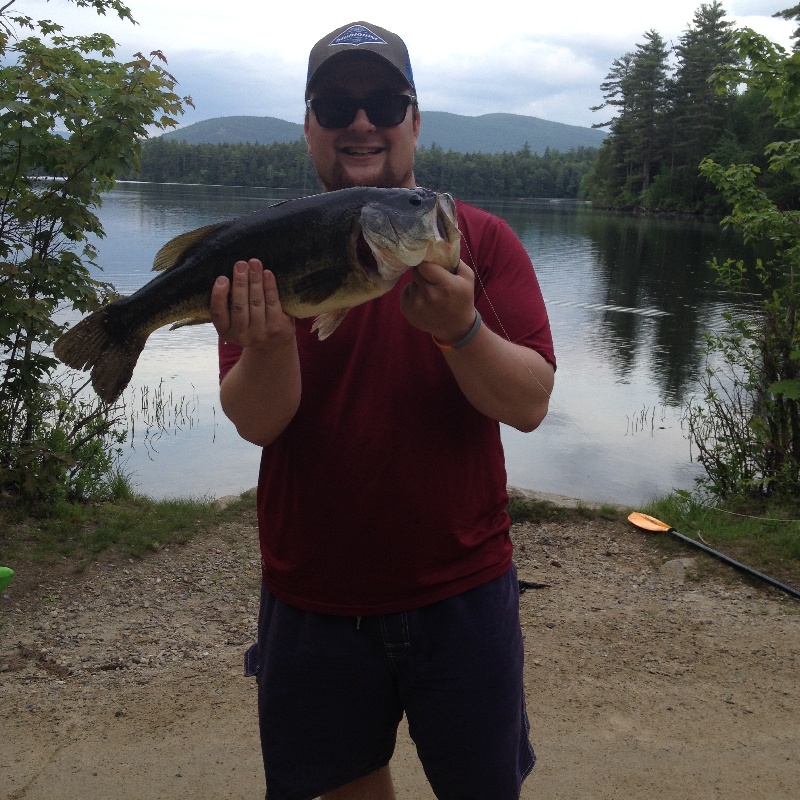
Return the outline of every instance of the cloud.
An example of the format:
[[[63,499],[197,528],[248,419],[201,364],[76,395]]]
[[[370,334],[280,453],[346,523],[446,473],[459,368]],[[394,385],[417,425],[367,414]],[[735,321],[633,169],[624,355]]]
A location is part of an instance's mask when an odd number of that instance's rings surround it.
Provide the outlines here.
[[[590,126],[598,121],[589,109],[603,100],[598,86],[604,80],[612,60],[619,55],[602,44],[582,48],[532,39],[513,42],[500,54],[485,54],[477,58],[425,61],[416,69],[417,81],[422,107],[470,115],[494,112],[520,113],[575,125]]]
[[[792,0],[776,0],[746,0],[730,0],[725,4],[729,15],[738,18],[745,16],[770,16],[775,13],[793,5]]]
[[[307,0],[302,4],[257,4],[249,0],[226,0],[222,4],[205,0],[127,0],[138,25],[118,20],[113,14],[101,16],[63,1],[19,0],[14,9],[38,18],[53,18],[67,25],[67,33],[105,31],[119,42],[119,58],[160,48],[167,55],[170,70],[180,82],[179,93],[191,95],[197,107],[182,119],[182,124],[223,115],[268,115],[299,122],[303,119],[302,97],[307,54],[318,37],[352,20],[365,19],[399,32],[408,44],[423,108],[475,115],[492,112],[523,113],[587,127],[599,120],[588,108],[603,101],[599,88],[615,59],[635,49],[646,31],[654,28],[672,45],[689,26],[702,0],[674,0],[656,5],[635,0],[572,0],[567,4],[538,4],[522,11],[515,0],[493,0],[491,11],[478,21],[446,4],[426,5],[423,15],[409,16],[407,7],[395,4],[380,7],[355,0],[344,13],[326,0]],[[728,20],[757,30],[789,49],[794,24],[770,16],[791,1],[727,0]]]
[[[178,54],[170,60],[170,69],[179,81],[178,92],[182,95],[191,95],[196,110],[189,110],[182,120],[182,124],[218,116],[239,115],[272,116],[297,122],[302,121],[304,75],[301,69],[289,70],[279,59],[264,59],[256,63],[242,54],[208,51],[189,51]]]

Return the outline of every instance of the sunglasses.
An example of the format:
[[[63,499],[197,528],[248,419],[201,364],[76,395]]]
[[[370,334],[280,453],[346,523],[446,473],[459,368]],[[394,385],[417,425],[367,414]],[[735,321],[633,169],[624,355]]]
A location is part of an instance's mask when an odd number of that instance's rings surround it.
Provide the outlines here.
[[[334,95],[322,96],[306,101],[306,106],[312,109],[320,126],[327,129],[340,129],[348,127],[354,120],[359,109],[364,110],[371,124],[377,127],[396,127],[404,121],[408,107],[416,99],[414,95],[398,94],[382,94],[362,98]]]

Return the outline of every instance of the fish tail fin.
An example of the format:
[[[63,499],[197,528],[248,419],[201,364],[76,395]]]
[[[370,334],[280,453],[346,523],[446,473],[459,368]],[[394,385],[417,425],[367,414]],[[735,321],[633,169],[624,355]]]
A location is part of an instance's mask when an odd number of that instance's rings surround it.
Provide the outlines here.
[[[108,308],[103,308],[88,316],[61,336],[54,345],[54,353],[64,364],[79,370],[91,370],[91,382],[96,393],[105,402],[112,403],[120,396],[130,381],[134,368],[146,342],[147,335],[126,333],[126,338],[122,339],[115,335],[110,323],[111,315]]]

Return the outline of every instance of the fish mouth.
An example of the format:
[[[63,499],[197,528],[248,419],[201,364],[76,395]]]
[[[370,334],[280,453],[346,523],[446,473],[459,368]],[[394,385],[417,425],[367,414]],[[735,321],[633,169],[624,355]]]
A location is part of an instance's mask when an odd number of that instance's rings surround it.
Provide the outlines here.
[[[445,242],[452,244],[459,241],[460,237],[457,220],[457,213],[455,203],[451,195],[444,193],[438,194],[436,205],[436,225],[440,238]]]
[[[439,264],[452,270],[458,264],[460,253],[460,241],[455,204],[450,196],[421,189],[408,190],[398,190],[394,203],[368,205],[363,208],[361,214],[362,235],[374,256],[377,272],[384,281],[393,283],[410,267],[416,266],[424,260]]]
[[[376,279],[381,279],[378,262],[372,249],[365,237],[363,231],[360,231],[356,242],[356,254],[358,262],[369,278]]]

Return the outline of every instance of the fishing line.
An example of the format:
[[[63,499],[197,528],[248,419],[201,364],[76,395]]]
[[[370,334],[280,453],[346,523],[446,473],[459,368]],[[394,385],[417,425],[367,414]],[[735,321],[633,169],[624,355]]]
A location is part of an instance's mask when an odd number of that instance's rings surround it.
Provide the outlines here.
[[[500,328],[503,334],[510,344],[514,344],[505,328],[481,278],[477,265],[466,238],[462,236],[462,242],[465,246],[471,262],[472,268],[479,282],[481,289]],[[559,405],[552,400],[552,392],[547,390],[542,384],[526,361],[515,347],[514,352],[523,364],[531,376],[548,398],[548,402],[552,404],[556,409],[561,410]],[[582,429],[578,423],[572,420],[572,424],[581,432],[588,441],[593,441],[586,431]]]
[[[725,509],[713,507],[709,507],[714,511],[720,513],[743,518],[761,521],[792,523],[796,523],[800,522],[800,519],[788,519],[753,515],[735,512]]]
[[[470,259],[472,268],[488,304],[504,336],[510,343],[514,344],[504,326],[483,282],[475,260],[466,239],[462,236],[462,242],[466,249]],[[667,316],[669,312],[662,312],[652,309],[639,310],[601,304],[568,303],[575,306],[596,309],[625,311],[650,317],[655,316]],[[800,519],[784,519],[751,515],[720,508],[712,508],[716,512],[733,516],[761,521],[766,521],[792,523],[799,523]],[[515,352],[531,376],[546,395],[554,407],[560,409],[559,405],[552,400],[552,394],[541,383],[525,360],[515,348]],[[578,423],[572,420],[572,424],[592,443],[592,438],[581,427]],[[567,305],[567,303],[557,303],[556,304]]]
[[[704,500],[700,505],[708,511],[720,514],[726,514],[730,516],[762,522],[774,522],[794,524],[800,523],[800,519],[786,518],[782,518],[771,516],[766,516],[743,513],[711,505],[707,505]],[[698,531],[696,534],[702,541],[702,537]]]

